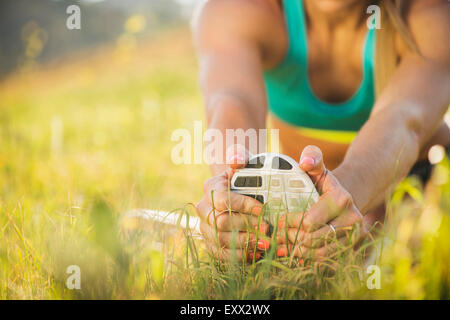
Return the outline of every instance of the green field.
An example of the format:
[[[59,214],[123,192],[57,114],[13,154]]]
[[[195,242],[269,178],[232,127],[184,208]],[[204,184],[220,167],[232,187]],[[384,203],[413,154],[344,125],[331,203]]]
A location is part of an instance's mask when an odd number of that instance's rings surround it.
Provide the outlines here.
[[[131,299],[188,298],[198,299],[231,298],[295,299],[340,298],[405,298],[409,299],[450,298],[450,183],[448,158],[442,161],[425,191],[414,179],[403,182],[394,193],[389,205],[389,218],[384,235],[385,241],[374,240],[382,251],[376,262],[381,268],[381,290],[368,290],[365,285],[366,270],[361,267],[359,251],[344,250],[337,269],[332,273],[307,266],[292,268],[270,258],[250,266],[243,266],[236,263],[226,266],[215,264],[202,249],[201,244],[182,234],[169,239],[161,248],[152,244],[152,234],[148,232],[122,233],[119,229],[120,214],[132,208],[149,208],[194,213],[190,203],[200,200],[204,181],[210,173],[205,165],[174,166],[170,157],[174,143],[170,139],[173,130],[180,128],[192,129],[195,120],[204,120],[202,101],[197,83],[197,67],[188,30],[179,30],[153,37],[142,43],[106,47],[83,53],[39,68],[15,73],[0,84],[0,299],[59,299],[82,298]],[[69,290],[66,286],[68,265],[79,265],[82,273],[81,290]]]

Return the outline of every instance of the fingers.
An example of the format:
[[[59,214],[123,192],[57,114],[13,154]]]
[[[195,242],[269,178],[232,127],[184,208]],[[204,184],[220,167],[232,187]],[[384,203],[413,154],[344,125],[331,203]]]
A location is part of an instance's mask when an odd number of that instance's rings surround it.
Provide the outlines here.
[[[197,212],[201,219],[207,220],[207,218],[212,212],[213,206],[215,210],[217,216],[217,212],[227,212],[231,211],[254,216],[257,217],[261,214],[262,210],[262,205],[260,202],[253,198],[236,193],[232,192],[226,192],[221,191],[212,193],[212,198],[206,195],[204,197],[196,206]]]
[[[289,228],[300,228],[307,232],[311,232],[324,226],[329,221],[333,219],[343,212],[348,205],[347,202],[337,203],[336,196],[331,192],[319,197],[318,201],[312,205],[310,209],[304,213],[288,213],[282,217],[281,217],[278,225],[281,230],[285,224]],[[352,199],[348,199],[349,203]]]
[[[304,247],[317,248],[322,247],[325,243],[329,243],[333,241],[337,238],[347,235],[351,227],[344,227],[340,228],[336,227],[336,232],[334,232],[328,224],[326,226],[316,231],[311,233],[305,232],[296,228],[288,228],[285,230],[279,230],[277,237],[277,243],[280,244],[287,244],[287,243],[304,246]]]
[[[352,247],[351,246],[347,237],[342,237],[337,239],[331,243],[328,243],[323,246],[319,248],[310,248],[302,246],[300,250],[305,258],[310,259],[316,261],[323,261],[327,259],[334,258],[339,254],[348,249]]]
[[[262,208],[262,203],[255,199],[251,197],[245,196],[234,192],[228,191],[218,191],[212,193],[212,199],[211,201],[213,206],[218,212],[229,211],[233,211],[245,214],[257,216],[261,214]]]
[[[284,234],[287,228],[289,237],[292,237],[294,233],[298,235],[297,241],[302,241],[306,235],[323,236],[323,229],[321,232],[315,233],[314,232],[326,226],[327,222],[338,216],[342,209],[336,207],[331,200],[328,199],[330,195],[323,195],[318,202],[313,205],[307,213],[287,213],[280,218],[278,225],[278,231]]]
[[[230,213],[227,211],[215,215],[215,224],[214,221],[214,215],[210,215],[207,221],[211,227],[212,226],[217,227],[218,230],[223,231],[237,231],[235,230],[244,231],[249,231],[254,232],[258,230],[262,233],[266,233],[269,228],[268,224],[263,221],[258,221],[258,218],[253,216],[237,213]],[[258,222],[260,223],[258,227]]]
[[[236,144],[229,147],[226,152],[227,165],[231,168],[234,169],[239,169],[244,167],[247,163],[250,156],[250,154],[248,150],[243,146],[238,144]]]
[[[210,196],[211,192],[214,191],[224,191],[228,190],[229,174],[231,174],[227,171],[226,171],[221,174],[213,177],[209,179],[204,183],[203,187],[203,191],[204,195],[206,195]]]
[[[246,255],[246,252],[242,250],[234,250],[228,249],[224,248],[226,249],[211,249],[214,254],[215,258],[223,262],[232,261],[233,258],[237,260],[239,262],[252,262],[254,258],[256,261],[260,259],[261,259],[262,254],[259,252],[248,251]]]
[[[304,218],[304,213],[300,212],[301,213],[294,213],[288,212],[280,217],[278,222],[278,226],[279,230],[281,230],[287,227],[288,228],[296,228],[296,229],[302,226]]]
[[[202,219],[207,220],[209,215],[212,213],[212,208],[214,208],[215,212],[232,211],[252,215],[259,215],[262,210],[262,204],[256,199],[233,192],[230,189],[230,181],[233,175],[233,169],[229,168],[220,175],[211,178],[206,181],[203,186],[204,196],[197,206],[197,212]],[[235,168],[238,168],[244,165],[248,160],[249,154],[245,148],[235,145],[236,149],[231,148],[232,155],[227,158],[231,158],[230,165]]]
[[[354,205],[353,207],[349,209],[329,222],[323,224],[323,226],[317,229],[309,228],[296,227],[292,227],[292,222],[299,219],[300,214],[289,214],[295,218],[287,218],[288,225],[283,224],[279,229],[277,236],[277,243],[282,244],[286,244],[286,241],[306,247],[317,248],[322,246],[326,243],[332,242],[333,240],[344,236],[348,238],[351,236],[356,237],[355,243],[367,235],[368,225],[361,214]],[[334,227],[334,231],[330,226],[331,223]]]
[[[305,213],[302,223],[302,228],[306,231],[311,232],[325,226],[327,222],[333,219],[344,212],[352,203],[351,198],[347,192],[343,190],[336,190],[335,192],[331,192],[324,194],[320,196],[318,201],[312,205],[310,209]],[[341,192],[344,195],[340,195]]]
[[[256,199],[233,192],[229,190],[229,181],[227,177],[227,173],[209,179],[204,185],[204,197],[207,202],[219,212],[230,210],[233,211],[257,216],[262,212],[262,204]]]
[[[206,197],[203,197],[196,206],[196,210],[197,214],[200,218],[203,221],[207,221],[209,217],[209,215],[213,212],[212,207]]]
[[[307,173],[311,178],[314,183],[317,183],[325,171],[326,171],[321,150],[315,146],[309,145],[303,149],[302,153],[300,157],[300,168]]]
[[[207,246],[213,257],[217,260],[224,262],[228,262],[234,260],[238,262],[250,262],[254,260],[252,259],[259,260],[261,257],[261,253],[257,251],[248,250],[244,249],[235,249],[223,248],[215,246],[210,243],[207,243]]]
[[[257,236],[255,233],[247,232],[237,232],[217,231],[212,227],[206,223],[201,223],[200,228],[205,240],[216,245],[216,246],[224,248],[233,248],[252,249],[256,246]]]
[[[258,217],[256,216],[243,214],[236,212],[231,212],[227,210],[220,212],[212,210],[212,206],[205,200],[203,199],[196,205],[197,213],[202,221],[207,222],[210,226],[215,227],[221,231],[230,231],[237,230],[244,231],[249,230],[253,232],[257,230],[262,233],[267,233],[269,228],[268,224],[262,220],[262,217]]]
[[[300,228],[307,232],[312,232],[325,226],[330,221],[339,216],[343,215],[349,211],[354,211],[358,213],[361,218],[361,215],[354,205],[351,195],[343,188],[336,188],[326,193],[321,195],[316,203],[312,205],[310,209],[304,213],[287,213],[284,217],[280,218],[280,222],[279,224],[280,230],[286,223],[288,228]]]
[[[328,243],[323,246],[319,248],[309,248],[304,246],[298,245],[294,247],[292,244],[287,245],[285,244],[279,245],[276,252],[278,257],[285,257],[289,255],[297,257],[303,259],[307,259],[315,261],[323,261],[327,259],[335,258],[339,254],[351,247],[348,243],[349,241],[346,237],[342,237],[337,239],[331,243]]]

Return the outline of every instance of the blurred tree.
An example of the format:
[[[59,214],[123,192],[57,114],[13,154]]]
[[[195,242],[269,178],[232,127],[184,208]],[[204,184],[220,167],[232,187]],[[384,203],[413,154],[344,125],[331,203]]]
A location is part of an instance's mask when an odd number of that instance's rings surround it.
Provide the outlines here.
[[[82,1],[70,0],[0,0],[0,78],[17,68],[31,66],[37,62],[43,62],[78,50],[84,49],[115,40],[124,30],[127,19],[129,29],[143,35],[185,22],[180,6],[175,0],[99,0],[86,0]],[[72,4],[78,4],[81,9],[81,30],[68,30],[66,26],[67,13],[66,8]],[[130,16],[135,18],[129,21]]]

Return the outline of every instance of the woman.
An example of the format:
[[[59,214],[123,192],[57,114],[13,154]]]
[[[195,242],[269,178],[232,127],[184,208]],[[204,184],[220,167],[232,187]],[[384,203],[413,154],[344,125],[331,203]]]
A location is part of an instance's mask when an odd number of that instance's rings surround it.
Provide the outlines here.
[[[438,144],[448,147],[450,143],[449,129],[442,120],[450,102],[450,47],[447,33],[450,28],[450,6],[447,0],[375,1],[347,0],[210,0],[202,9],[195,26],[195,36],[200,63],[202,88],[204,93],[209,127],[221,130],[234,129],[265,128],[268,114],[272,127],[280,130],[281,152],[295,158],[301,153],[299,166],[311,176],[321,194],[320,200],[305,213],[290,213],[279,224],[287,228],[288,242],[284,236],[278,236],[277,256],[285,256],[289,253],[299,257],[310,252],[318,260],[331,256],[337,245],[319,241],[332,230],[340,242],[347,241],[345,230],[357,226],[360,238],[365,236],[369,227],[383,216],[383,200],[392,183],[405,177],[415,165],[420,166],[431,145]],[[225,260],[236,254],[239,259],[258,259],[271,244],[262,238],[258,241],[256,253],[245,249],[256,240],[256,230],[248,235],[249,226],[256,226],[261,209],[261,202],[235,193],[228,194],[228,181],[236,168],[245,163],[245,152],[238,152],[230,159],[229,166],[217,164],[211,166],[214,177],[205,183],[204,196],[197,206],[198,215],[203,219],[202,231],[212,251]],[[366,11],[371,4],[381,9],[381,29],[368,28]],[[267,234],[268,228],[264,223],[259,231]],[[232,230],[240,230],[234,241]]]

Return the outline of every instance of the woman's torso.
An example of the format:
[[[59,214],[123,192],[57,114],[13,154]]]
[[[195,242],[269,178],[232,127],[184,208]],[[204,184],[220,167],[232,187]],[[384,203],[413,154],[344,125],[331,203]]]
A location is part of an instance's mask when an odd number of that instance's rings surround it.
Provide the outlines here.
[[[331,30],[328,34],[320,31],[314,23],[307,22],[307,13],[301,0],[284,1],[283,9],[286,28],[286,51],[284,56],[275,67],[266,71],[264,75],[269,105],[271,112],[271,127],[280,129],[280,139],[283,152],[297,159],[300,152],[307,144],[314,144],[327,151],[324,156],[326,164],[331,168],[337,166],[344,156],[350,142],[367,119],[374,102],[373,71],[375,39],[374,30],[368,30],[364,22],[349,31],[344,32]]]

